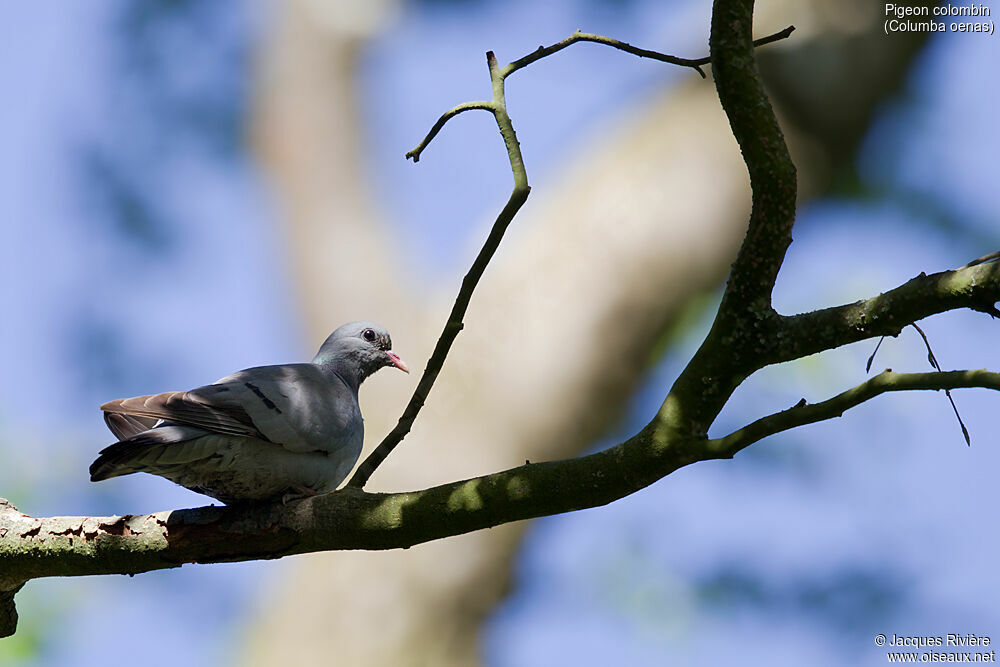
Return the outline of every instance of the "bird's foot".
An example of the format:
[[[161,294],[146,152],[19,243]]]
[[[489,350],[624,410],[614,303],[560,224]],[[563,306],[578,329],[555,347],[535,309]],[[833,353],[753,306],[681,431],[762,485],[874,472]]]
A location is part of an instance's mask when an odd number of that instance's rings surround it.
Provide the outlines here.
[[[292,486],[288,492],[282,496],[282,504],[286,505],[292,502],[300,500],[318,495],[317,491],[304,486]]]

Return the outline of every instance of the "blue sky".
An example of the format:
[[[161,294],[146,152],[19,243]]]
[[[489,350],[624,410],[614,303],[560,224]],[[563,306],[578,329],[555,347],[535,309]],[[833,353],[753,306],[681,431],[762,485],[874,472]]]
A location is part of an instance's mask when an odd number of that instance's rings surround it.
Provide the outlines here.
[[[142,62],[123,61],[115,2],[87,4],[17,3],[0,29],[0,145],[0,213],[7,239],[0,247],[5,322],[0,328],[5,381],[0,389],[0,493],[34,515],[154,511],[193,503],[191,493],[144,475],[91,486],[84,471],[108,436],[95,406],[110,397],[200,384],[237,368],[303,357],[315,344],[304,340],[282,254],[280,225],[262,179],[239,145],[253,36],[267,24],[264,10],[228,14],[205,8],[201,29],[173,26],[149,42]],[[1000,547],[995,526],[995,396],[982,390],[954,394],[974,441],[968,449],[943,394],[884,396],[836,420],[772,438],[729,461],[692,466],[617,504],[534,523],[517,566],[518,588],[488,623],[483,648],[489,665],[607,664],[881,664],[885,655],[871,644],[875,633],[997,632],[1000,590],[991,557]],[[506,61],[583,27],[642,44],[667,43],[677,54],[701,54],[708,20],[704,2],[678,3],[672,15],[638,0],[624,13],[613,2],[478,3],[464,11],[446,2],[404,12],[364,56],[362,85],[371,181],[426,281],[450,284],[465,267],[455,250],[468,244],[459,225],[487,217],[506,198],[509,175],[492,121],[470,115],[451,124],[416,167],[401,158],[444,108],[486,94],[482,51],[493,49]],[[996,39],[945,35],[925,50],[900,99],[884,109],[858,158],[865,182],[932,199],[946,214],[996,240],[1000,193],[993,174],[1000,143],[994,119]],[[78,652],[94,636],[158,627],[186,638],[171,655],[150,656],[151,664],[214,664],[224,660],[255,604],[256,582],[294,564],[279,562],[200,567],[128,577],[32,581],[19,597],[26,665],[114,664],[118,656]],[[782,313],[808,309],[883,292],[919,273],[955,267],[987,251],[940,227],[937,213],[890,201],[830,200],[804,208],[774,298]],[[682,72],[585,45],[515,75],[507,94],[536,188],[558,173],[573,144],[620,106],[681,78]],[[758,373],[740,390],[715,427],[718,433],[805,398],[821,400],[863,380],[868,342]],[[995,322],[974,313],[952,313],[921,323],[945,368],[1000,368]],[[704,318],[652,374],[621,434],[646,420],[707,326]],[[882,344],[874,369],[926,370],[925,351],[913,330]],[[457,154],[488,166],[474,172],[457,164]],[[131,35],[142,35],[141,17],[132,16]]]

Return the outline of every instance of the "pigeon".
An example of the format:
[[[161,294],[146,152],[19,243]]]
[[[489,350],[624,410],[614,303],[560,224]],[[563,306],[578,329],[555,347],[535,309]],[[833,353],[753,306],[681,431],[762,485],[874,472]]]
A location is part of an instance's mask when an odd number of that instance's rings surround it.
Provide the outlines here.
[[[103,449],[90,467],[91,482],[138,472],[155,474],[227,504],[287,501],[334,491],[347,476],[360,456],[363,442],[363,421],[358,400],[358,389],[366,378],[383,367],[392,366],[409,373],[407,366],[392,350],[388,331],[370,322],[353,322],[339,327],[326,339],[311,363],[264,366],[243,370],[188,392],[170,392],[111,401],[101,406],[106,423],[119,441]]]

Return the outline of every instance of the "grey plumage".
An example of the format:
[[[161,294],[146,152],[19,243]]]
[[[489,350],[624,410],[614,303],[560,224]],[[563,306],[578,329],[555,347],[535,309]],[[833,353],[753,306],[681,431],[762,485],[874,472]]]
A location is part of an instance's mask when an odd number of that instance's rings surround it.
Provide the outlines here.
[[[270,501],[333,491],[347,476],[360,455],[363,439],[363,422],[358,401],[358,388],[366,377],[389,364],[408,372],[406,365],[391,350],[389,332],[369,322],[352,322],[337,329],[327,338],[312,362],[250,368],[187,392],[172,392],[117,400],[101,405],[107,425],[120,441],[102,450],[90,468],[92,482],[141,471],[155,474],[229,504],[248,501]]]

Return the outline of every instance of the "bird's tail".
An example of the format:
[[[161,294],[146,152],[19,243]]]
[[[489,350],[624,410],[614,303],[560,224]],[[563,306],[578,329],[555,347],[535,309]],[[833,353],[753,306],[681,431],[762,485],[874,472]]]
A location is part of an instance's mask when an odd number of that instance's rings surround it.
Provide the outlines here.
[[[157,474],[161,467],[182,464],[208,456],[212,453],[206,450],[210,442],[198,447],[198,439],[206,433],[200,429],[191,427],[169,424],[145,430],[111,445],[102,450],[89,469],[91,481],[100,481],[114,477],[140,472],[153,472]]]

